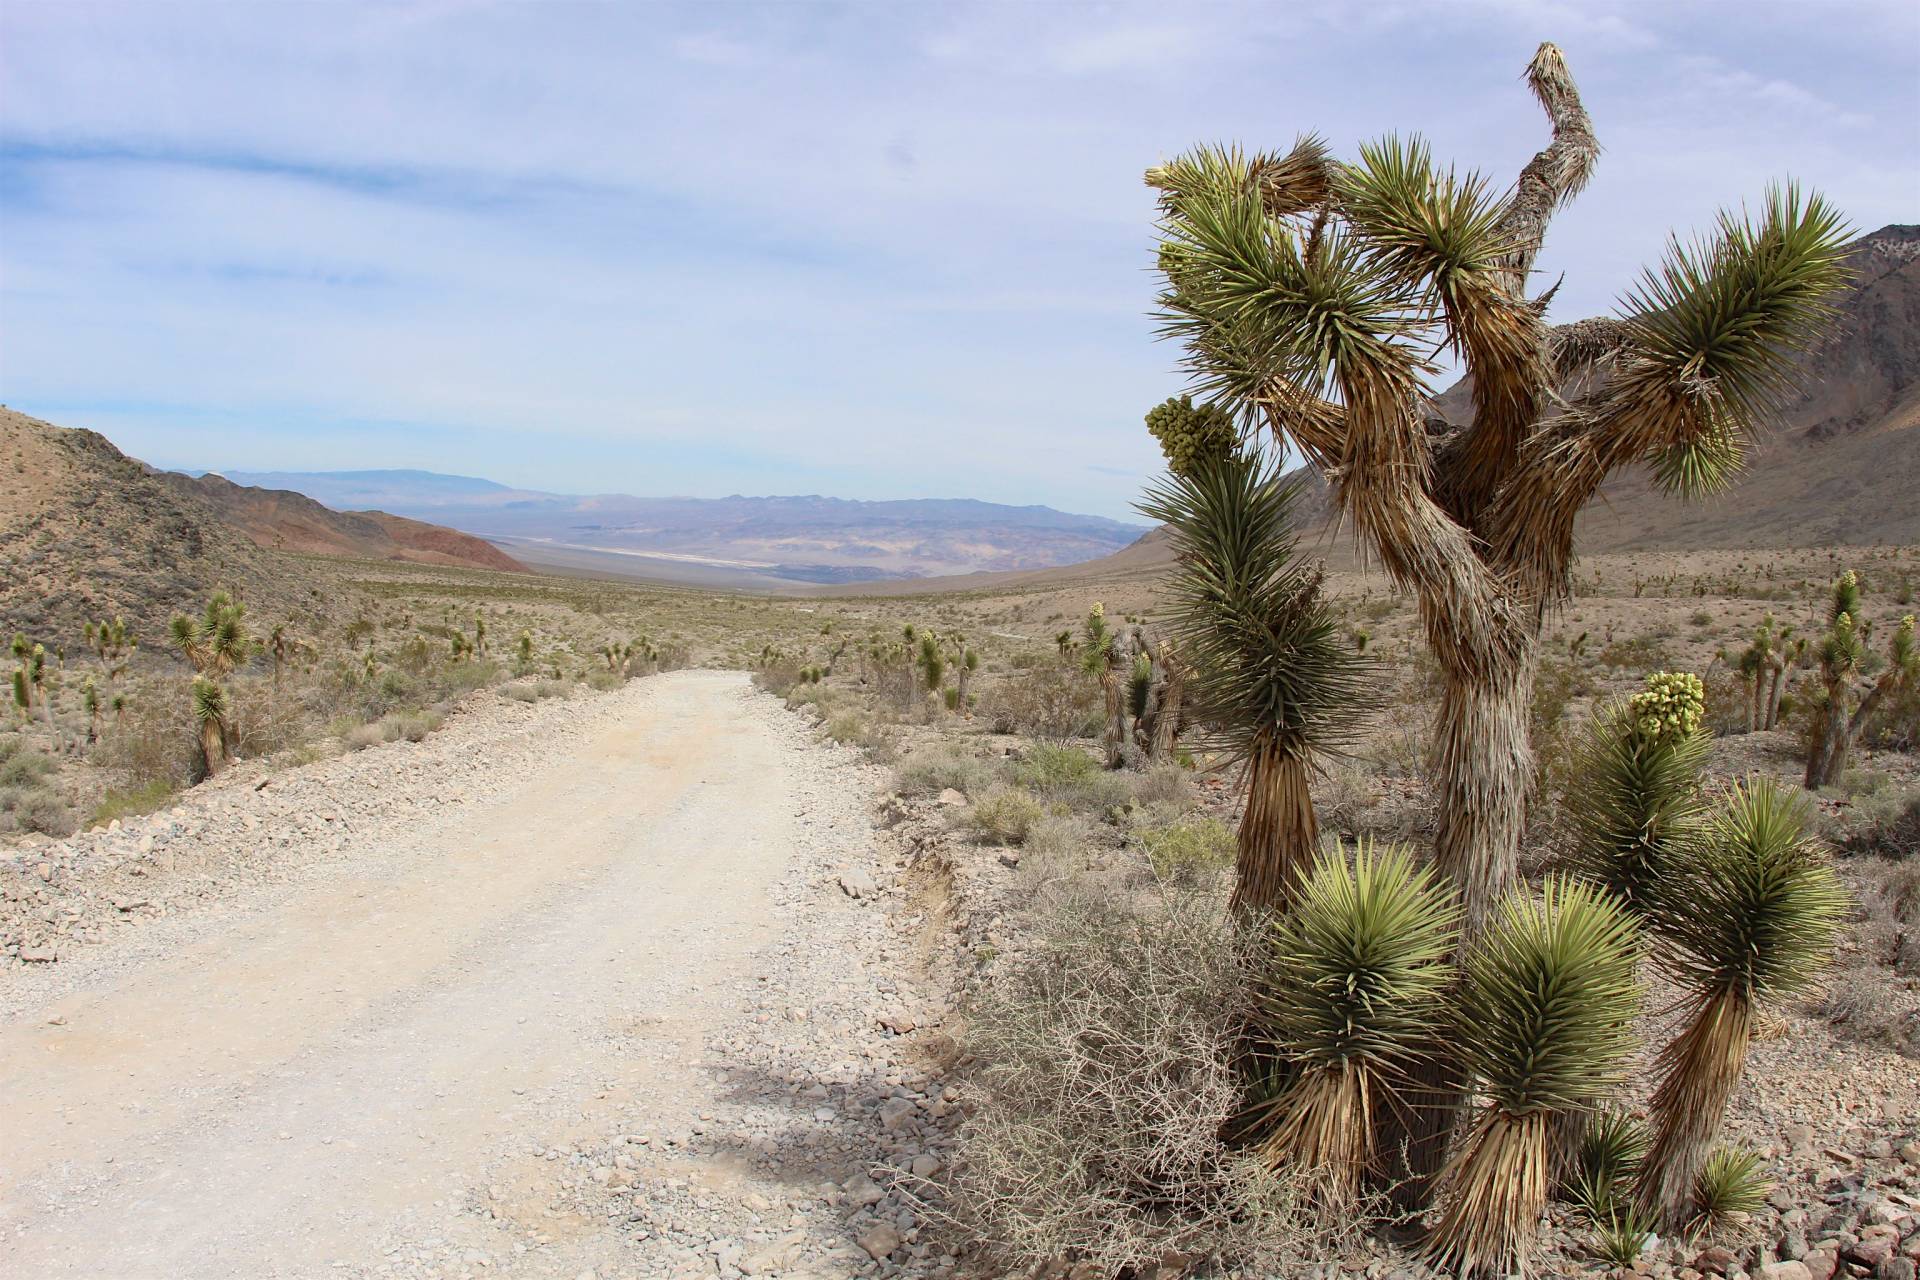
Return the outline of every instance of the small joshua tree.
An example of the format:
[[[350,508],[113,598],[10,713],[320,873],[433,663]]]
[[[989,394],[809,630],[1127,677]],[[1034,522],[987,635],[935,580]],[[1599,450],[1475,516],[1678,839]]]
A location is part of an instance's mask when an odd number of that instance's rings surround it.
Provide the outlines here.
[[[201,675],[195,677],[192,686],[192,704],[207,776],[216,776],[224,766],[228,757],[229,701],[225,688],[213,679]]]
[[[1655,1133],[1640,1192],[1641,1207],[1671,1229],[1686,1225],[1702,1169],[1717,1138],[1727,1105],[1738,1086],[1761,1005],[1802,991],[1828,960],[1848,900],[1817,844],[1805,836],[1806,806],[1796,795],[1762,778],[1738,787],[1689,855],[1668,872],[1670,883],[1654,902],[1653,925],[1661,964],[1690,992],[1690,1014],[1682,1031],[1657,1057],[1659,1080],[1652,1102]]]
[[[1568,792],[1566,807],[1574,839],[1574,862],[1583,875],[1609,889],[1637,913],[1645,913],[1681,853],[1698,837],[1705,810],[1700,794],[1711,739],[1703,724],[1704,688],[1697,675],[1663,672],[1648,677],[1646,690],[1599,714],[1576,749],[1570,773],[1578,782]]]
[[[1084,625],[1085,644],[1081,660],[1084,670],[1097,677],[1101,685],[1105,708],[1104,746],[1106,767],[1117,770],[1124,762],[1124,744],[1126,740],[1126,704],[1119,674],[1127,662],[1120,634],[1108,625],[1103,602],[1094,602]]]
[[[1317,825],[1308,784],[1312,760],[1348,730],[1363,700],[1364,660],[1346,644],[1320,593],[1321,574],[1298,557],[1292,527],[1297,485],[1281,480],[1262,459],[1231,455],[1162,479],[1150,488],[1139,510],[1169,528],[1176,560],[1169,579],[1170,624],[1189,672],[1186,691],[1193,718],[1207,733],[1206,743],[1247,765],[1247,801],[1239,829],[1234,907],[1245,916],[1283,907],[1316,849]]]
[[[1429,1244],[1436,1257],[1466,1276],[1488,1270],[1524,1272],[1548,1195],[1554,1134],[1569,1120],[1592,1110],[1620,1080],[1633,1043],[1631,1025],[1639,1004],[1637,931],[1633,919],[1606,890],[1574,879],[1550,878],[1540,897],[1514,889],[1465,952],[1463,977],[1456,1000],[1454,1037],[1482,1097],[1466,1134],[1443,1174],[1444,1212]]]
[[[90,675],[85,680],[82,687],[82,705],[88,717],[88,744],[98,741],[101,715],[101,705],[98,686],[94,677]]]
[[[1431,867],[1417,866],[1409,849],[1361,842],[1350,856],[1336,843],[1322,850],[1298,889],[1292,910],[1275,918],[1255,984],[1255,1025],[1263,1048],[1280,1058],[1286,1083],[1279,1093],[1260,1107],[1261,1152],[1271,1163],[1299,1167],[1334,1204],[1350,1200],[1375,1162],[1378,1122],[1385,1110],[1399,1105],[1399,1090],[1430,1036],[1437,1033],[1459,928],[1458,907]]]
[[[532,668],[534,653],[534,642],[530,631],[522,630],[516,642],[515,652],[518,673],[523,674]]]
[[[11,652],[17,664],[14,680],[16,706],[24,715],[32,710],[34,703],[34,694],[39,684],[39,679],[35,673],[35,651],[38,647],[29,642],[24,634],[16,632],[11,641]],[[41,650],[40,664],[44,666],[44,651]]]
[[[104,619],[86,624],[84,630],[86,642],[100,662],[110,684],[115,684],[125,673],[138,644],[137,640],[121,617],[117,616],[110,621]]]
[[[1809,790],[1835,784],[1843,774],[1852,743],[1856,741],[1883,700],[1920,680],[1920,646],[1916,646],[1914,614],[1902,618],[1888,647],[1884,668],[1864,689],[1855,688],[1868,654],[1857,574],[1848,569],[1836,583],[1830,603],[1828,629],[1819,642],[1818,657],[1822,698],[1803,782]]]

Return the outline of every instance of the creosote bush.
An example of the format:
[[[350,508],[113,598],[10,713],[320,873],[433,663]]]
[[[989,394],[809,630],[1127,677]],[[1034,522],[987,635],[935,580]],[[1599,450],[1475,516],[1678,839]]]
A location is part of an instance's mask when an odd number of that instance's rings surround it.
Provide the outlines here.
[[[1007,1265],[1025,1267],[1073,1256],[1097,1276],[1154,1265],[1169,1254],[1230,1258],[1254,1265],[1338,1251],[1326,1238],[1347,1227],[1305,1214],[1293,1178],[1223,1144],[1220,1134],[1239,1104],[1240,1086],[1230,1047],[1236,1009],[1246,1007],[1241,945],[1219,914],[1201,902],[1171,894],[1144,907],[1070,882],[1035,911],[1036,938],[972,1011],[970,1041],[977,1102],[961,1129],[950,1190],[966,1235]]]

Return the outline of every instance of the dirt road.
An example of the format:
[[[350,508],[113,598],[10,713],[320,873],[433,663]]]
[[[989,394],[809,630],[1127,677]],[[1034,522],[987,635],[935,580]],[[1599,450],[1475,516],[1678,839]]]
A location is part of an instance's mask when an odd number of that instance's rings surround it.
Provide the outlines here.
[[[878,935],[821,869],[870,856],[861,769],[824,770],[790,716],[735,674],[685,671],[605,695],[622,703],[570,742],[565,736],[522,778],[408,830],[361,831],[343,855],[150,954],[23,1012],[0,1030],[0,1276],[558,1275],[803,1274],[850,1274],[844,1214],[826,1231],[806,1215],[838,1199],[830,1185],[770,1180],[739,1158],[699,1153],[699,1139],[728,1099],[706,1051],[715,1038],[765,1019],[766,957],[782,936],[775,887],[843,949]],[[862,961],[857,952],[828,958],[839,971],[813,998],[830,999]],[[662,1212],[633,1214],[626,1187],[659,1189]],[[709,1199],[704,1231],[696,1199],[674,1221],[674,1195]],[[611,1140],[617,1160],[593,1155]]]

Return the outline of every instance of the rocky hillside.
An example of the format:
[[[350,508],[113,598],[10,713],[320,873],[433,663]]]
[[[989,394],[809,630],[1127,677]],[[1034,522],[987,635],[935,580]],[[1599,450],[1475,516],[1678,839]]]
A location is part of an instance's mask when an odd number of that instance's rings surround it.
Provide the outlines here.
[[[509,572],[528,572],[526,566],[483,539],[445,527],[377,511],[334,511],[302,494],[288,490],[243,486],[214,473],[193,477],[169,472],[162,478],[179,491],[202,498],[226,521],[261,547],[305,553],[474,567]]]
[[[123,614],[140,636],[156,642],[172,612],[196,608],[209,592],[225,588],[247,601],[256,614],[298,618],[331,611],[319,581],[299,564],[258,546],[226,522],[212,505],[125,455],[97,433],[60,427],[0,408],[0,609],[7,628],[77,653],[86,620]]]
[[[1637,476],[1625,476],[1608,487],[1580,523],[1581,546],[1587,550],[1680,549],[1712,547],[1906,544],[1920,542],[1920,225],[1890,225],[1856,241],[1849,254],[1856,278],[1825,344],[1809,358],[1804,390],[1782,407],[1771,429],[1752,451],[1747,471],[1728,493],[1704,502],[1684,503],[1658,496]]]

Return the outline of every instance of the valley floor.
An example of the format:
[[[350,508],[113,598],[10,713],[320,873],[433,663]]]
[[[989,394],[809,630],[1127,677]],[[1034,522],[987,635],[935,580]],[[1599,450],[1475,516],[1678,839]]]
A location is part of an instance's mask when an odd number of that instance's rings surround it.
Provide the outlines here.
[[[199,788],[184,806],[82,846],[120,921],[50,962],[0,969],[0,1086],[7,1135],[0,1153],[0,1275],[149,1277],[853,1275],[941,1269],[938,1257],[914,1256],[912,1215],[867,1176],[936,1168],[942,1140],[940,1087],[892,1031],[931,1022],[889,912],[905,913],[870,805],[880,777],[731,673],[687,671],[635,682],[607,695],[527,709],[499,700],[420,744],[396,743],[278,775]],[[274,850],[272,875],[203,859],[210,848]],[[50,862],[14,870],[59,889],[70,872]]]

